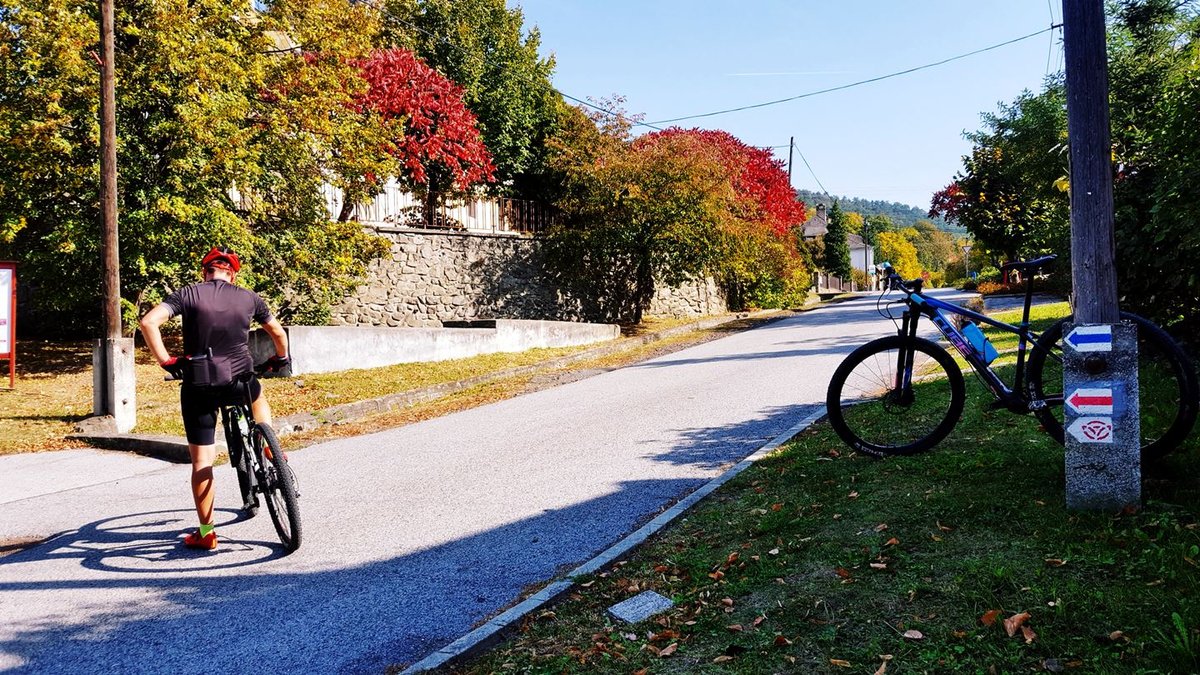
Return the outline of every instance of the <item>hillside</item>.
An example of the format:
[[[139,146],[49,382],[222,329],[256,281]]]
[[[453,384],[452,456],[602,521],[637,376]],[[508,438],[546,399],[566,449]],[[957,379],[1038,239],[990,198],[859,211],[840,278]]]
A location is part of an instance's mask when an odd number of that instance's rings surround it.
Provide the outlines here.
[[[797,191],[798,197],[811,207],[819,204],[832,205],[834,198],[838,200],[842,209],[849,212],[856,212],[864,216],[875,215],[885,215],[892,219],[899,227],[913,226],[918,220],[928,220],[940,229],[962,237],[966,235],[965,228],[950,224],[940,217],[930,218],[925,210],[901,203],[878,200],[868,200],[851,197],[828,195],[801,189]]]

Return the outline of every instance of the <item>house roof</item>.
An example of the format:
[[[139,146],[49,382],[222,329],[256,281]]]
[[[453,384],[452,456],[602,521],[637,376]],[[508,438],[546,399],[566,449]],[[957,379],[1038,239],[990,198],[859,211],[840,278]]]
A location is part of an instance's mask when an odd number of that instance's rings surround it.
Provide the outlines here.
[[[847,234],[847,243],[851,249],[858,249],[869,248],[865,241],[860,235],[854,234]]]
[[[818,205],[812,218],[805,222],[802,227],[802,236],[805,238],[814,238],[826,234],[827,230],[827,222],[826,211],[823,205]]]

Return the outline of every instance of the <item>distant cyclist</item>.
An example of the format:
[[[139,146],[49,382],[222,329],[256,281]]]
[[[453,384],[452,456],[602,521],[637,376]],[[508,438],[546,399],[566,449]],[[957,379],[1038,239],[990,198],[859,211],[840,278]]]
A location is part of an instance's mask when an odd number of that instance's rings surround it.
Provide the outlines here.
[[[183,545],[191,548],[214,550],[218,544],[213,521],[213,462],[215,458],[215,434],[218,407],[240,393],[234,383],[239,376],[249,374],[253,413],[256,420],[269,424],[271,420],[270,408],[253,373],[254,366],[248,344],[251,319],[262,326],[274,344],[276,354],[265,363],[268,371],[280,371],[289,362],[287,335],[259,295],[234,285],[241,266],[239,256],[228,247],[213,247],[202,260],[204,281],[178,290],[143,316],[139,324],[147,347],[161,366],[171,374],[182,377],[181,408],[192,465],[191,486],[200,525],[198,530],[184,536]],[[176,316],[182,317],[184,356],[172,356],[163,343],[159,326]]]

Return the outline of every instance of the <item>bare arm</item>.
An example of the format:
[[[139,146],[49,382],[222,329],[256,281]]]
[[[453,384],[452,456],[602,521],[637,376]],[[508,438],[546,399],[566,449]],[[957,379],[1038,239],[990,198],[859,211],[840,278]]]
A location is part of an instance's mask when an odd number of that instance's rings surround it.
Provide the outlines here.
[[[160,330],[160,326],[171,318],[171,307],[164,303],[160,303],[144,315],[140,321],[140,329],[148,349],[160,365],[166,363],[171,357],[163,342]]]
[[[276,319],[273,318],[262,326],[270,337],[275,347],[276,355],[281,358],[287,357],[289,353],[289,347],[286,333],[281,325]]]

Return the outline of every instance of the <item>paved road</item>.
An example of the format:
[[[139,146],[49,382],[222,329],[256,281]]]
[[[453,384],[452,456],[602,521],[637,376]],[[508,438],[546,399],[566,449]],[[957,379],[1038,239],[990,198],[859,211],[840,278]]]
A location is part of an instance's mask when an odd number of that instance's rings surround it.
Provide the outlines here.
[[[389,664],[411,664],[517,600],[522,590],[586,560],[820,407],[829,375],[846,352],[869,338],[886,334],[892,326],[875,313],[875,300],[865,298],[819,310],[588,379],[410,426],[306,448],[290,456],[300,478],[306,542],[299,552],[283,558],[266,513],[251,521],[235,522],[233,471],[218,470],[220,551],[207,555],[179,549],[178,536],[195,522],[187,495],[188,469],[141,458],[62,455],[54,473],[67,475],[63,482],[48,481],[29,458],[0,458],[4,483],[22,488],[0,492],[0,538],[54,535],[46,544],[0,558],[0,668],[24,672],[379,672]],[[97,470],[71,471],[71,461],[96,462]]]

